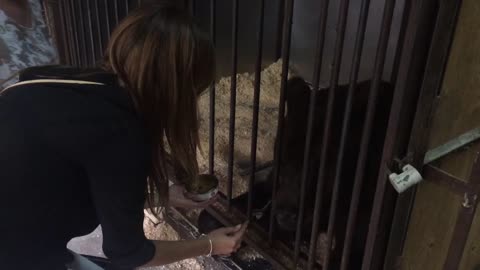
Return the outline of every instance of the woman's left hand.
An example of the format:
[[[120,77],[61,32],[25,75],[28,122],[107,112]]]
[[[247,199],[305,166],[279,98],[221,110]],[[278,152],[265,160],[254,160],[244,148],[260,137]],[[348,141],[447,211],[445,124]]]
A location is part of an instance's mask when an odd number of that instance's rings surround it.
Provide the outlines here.
[[[216,201],[218,195],[215,196],[208,200],[200,202],[197,202],[185,197],[184,192],[185,194],[185,188],[181,185],[175,184],[169,187],[169,205],[175,207],[185,208],[189,209],[198,208],[203,208],[207,207],[211,204]]]

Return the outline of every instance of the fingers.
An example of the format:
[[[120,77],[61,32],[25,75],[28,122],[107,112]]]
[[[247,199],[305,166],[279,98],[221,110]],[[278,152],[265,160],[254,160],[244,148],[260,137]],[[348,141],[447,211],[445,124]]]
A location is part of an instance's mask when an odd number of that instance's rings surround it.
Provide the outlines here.
[[[238,241],[234,247],[233,249],[235,253],[238,249],[239,249],[242,243],[241,241]]]
[[[241,229],[242,228],[242,224],[238,224],[238,225],[231,227],[226,227],[218,229],[218,231],[224,234],[229,235],[235,233]]]
[[[240,225],[240,228],[236,231],[234,233],[233,237],[237,240],[241,240],[241,239],[243,236],[248,226],[248,221],[246,222],[245,223],[237,225],[237,227]]]
[[[216,195],[208,200],[201,202],[195,204],[197,205],[194,205],[198,208],[204,208],[215,202],[218,198],[218,195]]]

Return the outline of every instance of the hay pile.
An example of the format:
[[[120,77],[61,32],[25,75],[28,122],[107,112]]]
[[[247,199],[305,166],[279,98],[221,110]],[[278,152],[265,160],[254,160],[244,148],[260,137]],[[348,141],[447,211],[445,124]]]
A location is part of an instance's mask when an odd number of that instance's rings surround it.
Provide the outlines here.
[[[234,169],[234,176],[233,193],[234,197],[246,192],[248,188],[248,176],[239,176],[239,164],[249,164],[252,134],[254,83],[254,73],[237,74],[237,86],[235,128]],[[282,62],[278,61],[265,68],[261,74],[261,83],[257,151],[257,165],[273,160],[273,150],[278,118],[278,107],[280,91]],[[229,143],[230,99],[231,94],[230,87],[230,77],[224,77],[216,83],[215,104],[215,173],[221,180],[220,190],[226,194],[226,184],[228,163]],[[202,171],[208,171],[209,127],[209,112],[210,98],[208,90],[199,100],[200,124],[200,139],[203,152],[198,155],[199,164]]]

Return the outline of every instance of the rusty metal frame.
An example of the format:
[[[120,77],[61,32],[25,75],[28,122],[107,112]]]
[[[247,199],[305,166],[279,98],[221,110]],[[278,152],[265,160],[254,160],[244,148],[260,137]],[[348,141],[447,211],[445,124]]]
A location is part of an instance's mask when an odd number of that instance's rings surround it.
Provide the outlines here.
[[[396,80],[395,93],[378,181],[362,270],[379,269],[384,262],[383,254],[388,239],[387,219],[393,215],[393,209],[389,205],[393,205],[395,197],[387,186],[386,174],[393,165],[392,159],[398,156],[403,156],[407,144],[419,89],[425,77],[419,101],[418,112],[410,141],[409,152],[413,153],[413,163],[422,161],[426,151],[425,142],[427,135],[425,122],[429,119],[434,106],[432,101],[441,83],[461,0],[442,0],[431,48],[429,52],[431,22],[437,15],[435,10],[436,0],[405,0],[412,7],[404,17],[409,19],[405,34],[401,55],[398,59],[398,75]],[[278,157],[275,157],[271,226],[267,233],[255,224],[251,224],[245,241],[256,248],[279,269],[288,269],[307,266],[307,260],[299,254],[297,245],[295,255],[292,255],[292,249],[274,238],[274,229],[273,215],[275,207],[275,190],[278,179]],[[392,230],[400,229],[399,237],[391,237],[385,261],[387,267],[389,259],[402,252],[404,237],[414,195],[413,191],[398,199]],[[282,53],[283,59],[281,93],[278,124],[278,131],[282,128],[285,100],[285,92],[288,69],[291,28],[294,4],[294,0],[285,0],[283,10],[283,40]],[[83,21],[78,21],[73,17],[61,19],[67,22],[66,28],[74,30],[66,36],[64,42],[69,45],[66,59],[78,65],[87,64],[87,54],[82,52],[87,47],[86,40],[82,46],[78,36],[86,33]],[[246,215],[233,207],[229,209],[233,176],[231,172],[233,165],[233,151],[229,153],[229,192],[228,200],[224,198],[206,210],[225,225],[239,224]],[[466,232],[470,226],[476,204],[476,200],[472,207],[464,209],[459,215],[454,237],[458,241],[452,242],[445,268],[447,270],[459,260],[459,251],[466,240]],[[448,186],[457,193],[464,194],[471,200],[477,197],[478,190],[472,191],[472,186],[467,184],[435,167],[428,164],[424,169],[424,173],[435,177],[437,182]],[[232,49],[232,100],[235,101],[238,27],[238,0],[234,0],[233,10],[232,41],[234,45]],[[210,173],[213,173],[213,137],[211,135],[209,165]],[[480,167],[478,159],[472,173],[472,183],[478,188],[474,178],[479,175]],[[118,1],[112,1],[115,21],[119,21]],[[211,116],[214,116],[215,90],[211,90]],[[75,1],[57,1],[65,3],[64,8],[71,11]],[[211,37],[215,39],[215,19],[210,24]],[[251,170],[250,191],[253,187],[255,170]],[[210,1],[212,15],[216,13],[215,0]],[[257,69],[261,66],[261,49],[258,50]],[[234,133],[230,133],[230,147],[233,150]],[[231,117],[230,130],[235,126],[234,117]],[[214,133],[214,122],[210,122],[210,133]],[[250,197],[248,211],[250,217],[252,196]],[[231,115],[235,116],[235,105],[231,109]],[[258,33],[260,49],[262,33]],[[427,61],[427,68],[423,78],[423,72]],[[261,12],[259,26],[263,23]],[[90,34],[93,43],[92,31],[90,23]],[[252,150],[256,144],[252,139]],[[258,84],[255,91],[261,91]],[[281,145],[276,145],[278,153]],[[254,156],[251,165],[255,166]],[[341,57],[341,50],[337,53]],[[341,1],[348,4],[347,0]]]
[[[165,209],[164,221],[170,225],[183,239],[197,239],[201,235],[197,228],[189,220],[182,212],[172,207]],[[217,270],[223,269],[238,270],[242,269],[233,260],[223,258],[225,259],[220,260],[213,257],[204,257],[199,259],[208,269]]]
[[[465,247],[466,247],[468,236],[475,216],[478,203],[478,197],[480,194],[480,153],[477,152],[468,184],[468,191],[464,193],[463,201],[461,205],[462,207],[459,212],[447,256],[443,269],[444,270],[454,270],[459,268]]]
[[[308,261],[303,258],[299,258],[297,263],[295,263],[291,249],[281,242],[277,240],[273,240],[269,243],[269,235],[264,230],[254,223],[250,223],[247,234],[245,235],[244,240],[247,244],[252,246],[273,265],[275,269],[283,270],[296,269],[296,267],[300,267],[300,269],[306,269]],[[234,207],[228,208],[227,198],[221,197],[218,201],[205,210],[224,225],[227,226],[231,226],[245,222],[245,214],[238,210]]]
[[[437,160],[459,149],[480,139],[480,127],[476,128],[462,134],[451,140],[443,144],[428,151],[425,155],[424,164],[428,164]]]
[[[418,99],[417,108],[408,146],[408,157],[404,161],[409,163],[418,168],[422,168],[425,155],[427,151],[427,142],[429,135],[431,120],[435,106],[435,98],[441,86],[457,22],[459,10],[461,5],[462,0],[443,0],[438,7],[438,13],[433,13],[438,4],[438,1],[425,0],[417,3],[424,9],[426,13],[435,16],[435,25],[428,54],[428,59],[425,68],[420,95]],[[402,254],[411,213],[416,192],[415,188],[412,189],[398,196],[387,252],[386,256],[385,267],[394,267],[396,259]],[[444,174],[439,180],[447,183],[456,190],[462,190],[463,188],[459,181],[451,181],[452,178],[448,174]],[[430,173],[442,174],[442,171],[429,165],[426,169]],[[398,152],[396,156],[402,156]]]

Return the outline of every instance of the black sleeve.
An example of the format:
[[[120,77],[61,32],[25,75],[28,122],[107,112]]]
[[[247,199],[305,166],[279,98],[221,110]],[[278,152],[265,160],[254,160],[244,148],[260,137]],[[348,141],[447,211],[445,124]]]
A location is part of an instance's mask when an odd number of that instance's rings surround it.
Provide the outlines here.
[[[92,196],[103,231],[103,249],[106,256],[117,266],[123,268],[134,268],[142,265],[153,259],[155,248],[152,242],[146,239],[143,229],[143,210],[145,199],[147,173],[149,164],[149,154],[148,147],[141,143],[142,139],[135,131],[136,129],[125,129],[119,130],[111,140],[102,144],[86,161],[86,168],[90,183]]]

